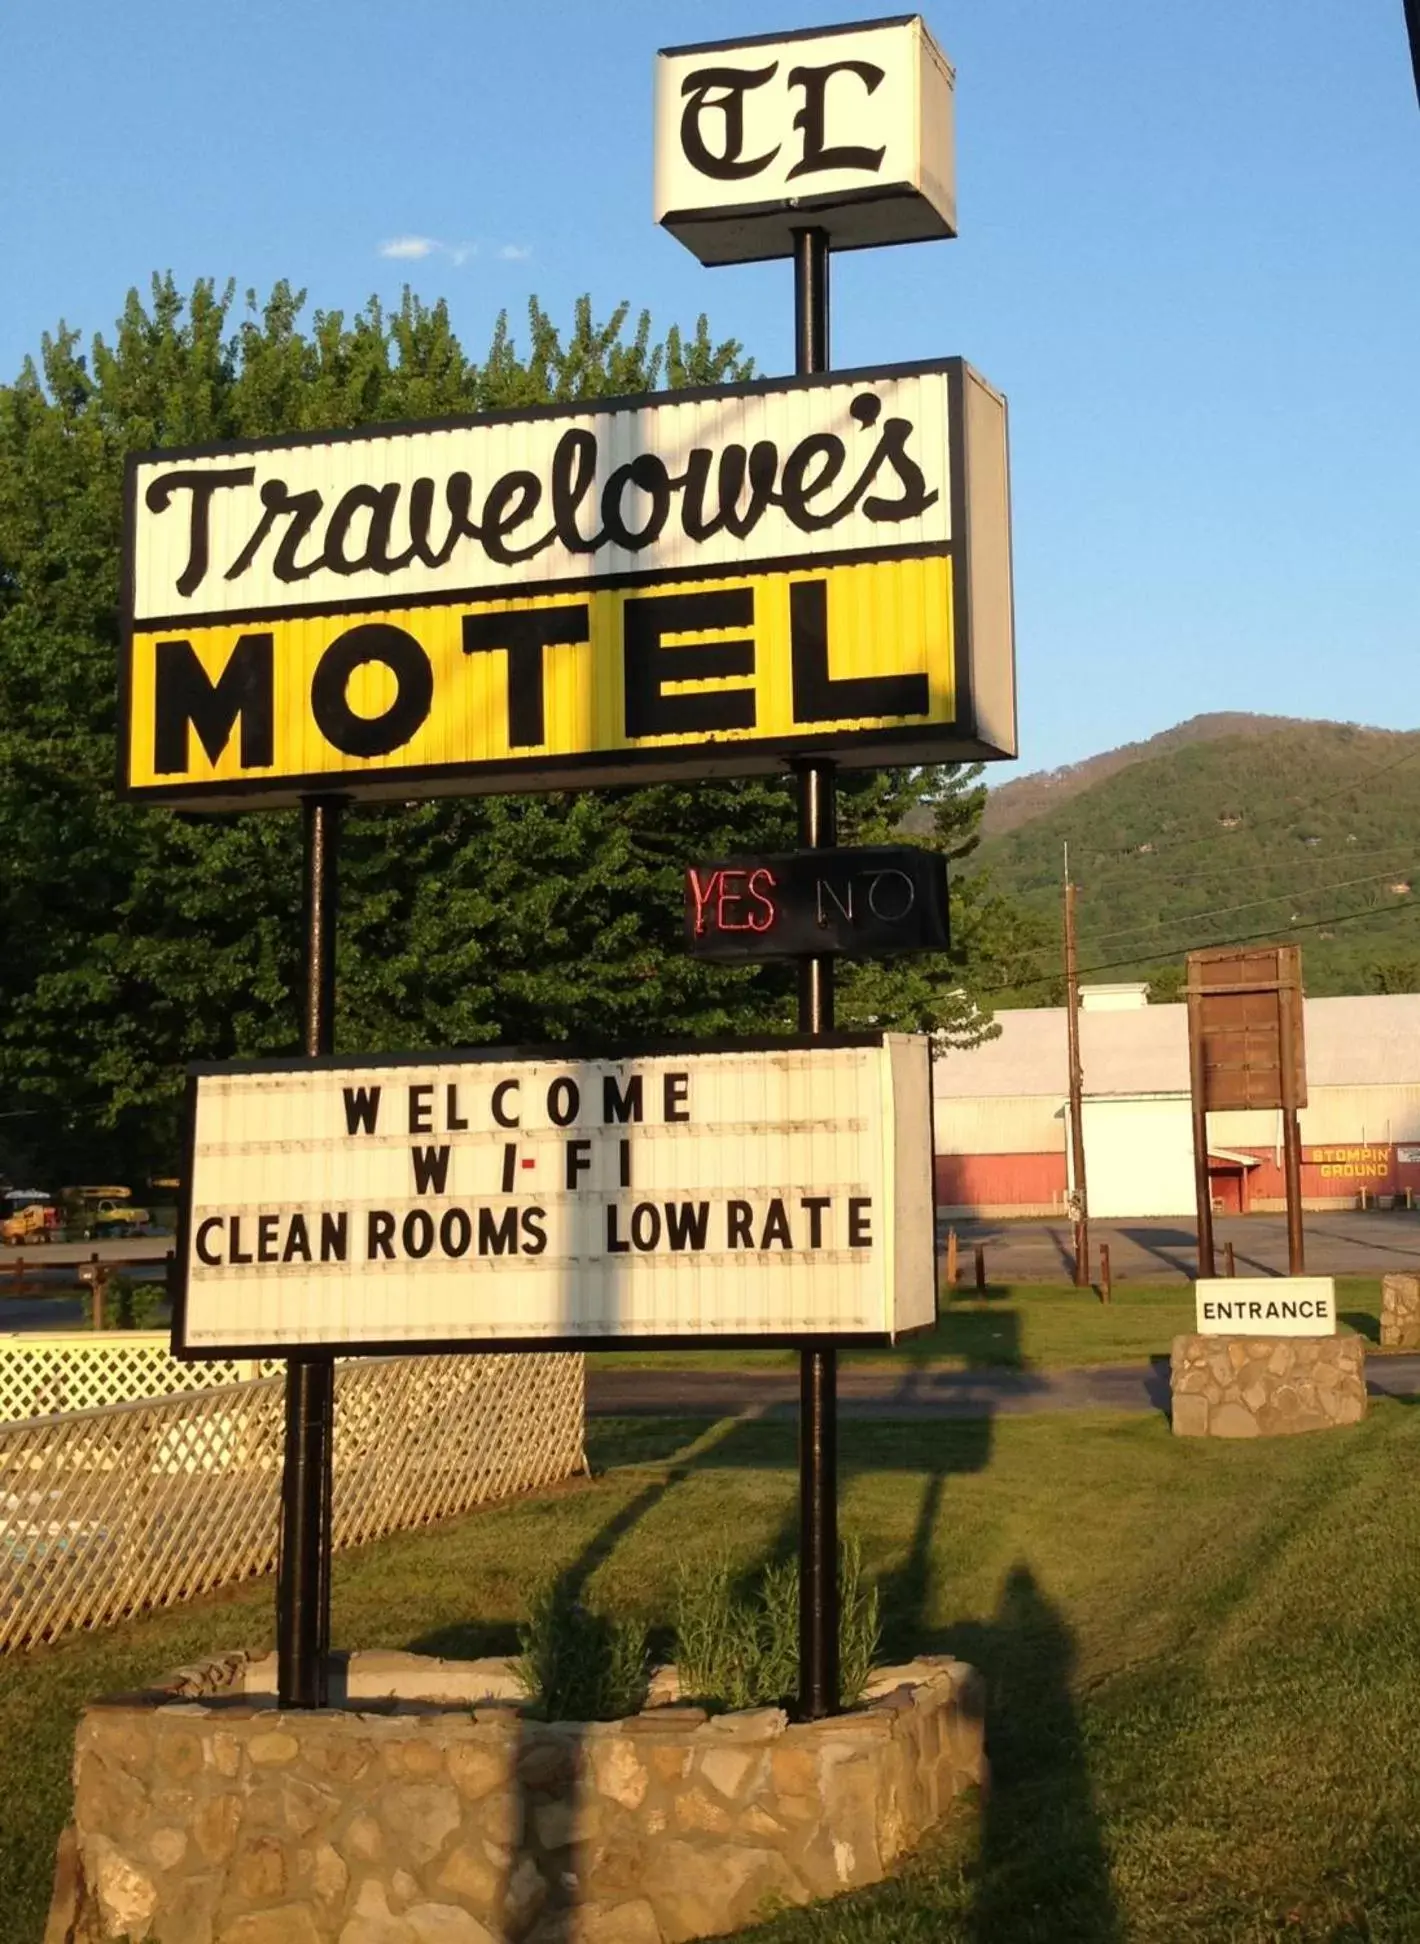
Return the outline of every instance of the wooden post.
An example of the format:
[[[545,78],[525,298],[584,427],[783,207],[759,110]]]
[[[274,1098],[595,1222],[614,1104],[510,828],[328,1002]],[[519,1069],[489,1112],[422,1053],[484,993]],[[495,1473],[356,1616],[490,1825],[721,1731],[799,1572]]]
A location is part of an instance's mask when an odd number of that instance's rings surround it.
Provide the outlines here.
[[[92,1327],[97,1333],[105,1328],[105,1303],[107,1272],[106,1267],[100,1263],[97,1251],[93,1251],[90,1259],[92,1274],[92,1303],[91,1307]]]
[[[958,1240],[957,1233],[954,1228],[948,1230],[946,1253],[946,1280],[948,1288],[955,1288],[958,1277]]]
[[[1198,1277],[1210,1280],[1215,1274],[1214,1241],[1208,1159],[1204,1057],[1200,995],[1191,978],[1187,992],[1191,1095],[1198,1250]]]
[[[1232,1278],[1236,1275],[1234,1243],[1230,1240],[1224,1244],[1225,1262],[1225,1277]]]
[[[975,1286],[978,1291],[984,1291],[987,1286],[986,1263],[986,1254],[984,1244],[977,1244],[975,1248]]]
[[[1100,1293],[1102,1303],[1109,1304],[1112,1296],[1112,1287],[1110,1249],[1109,1244],[1104,1243],[1100,1245]]]
[[[1297,1075],[1295,1006],[1300,1005],[1300,994],[1296,985],[1288,980],[1278,993],[1279,1049],[1286,1198],[1289,1275],[1299,1276],[1305,1274],[1305,1254],[1302,1209],[1300,1128],[1297,1106]]]
[[[1090,1279],[1086,1160],[1082,1118],[1083,1084],[1079,1027],[1079,990],[1077,953],[1075,887],[1069,876],[1068,845],[1065,852],[1064,918],[1069,1108],[1073,1185],[1077,1211],[1075,1225],[1075,1286],[1087,1287]]]

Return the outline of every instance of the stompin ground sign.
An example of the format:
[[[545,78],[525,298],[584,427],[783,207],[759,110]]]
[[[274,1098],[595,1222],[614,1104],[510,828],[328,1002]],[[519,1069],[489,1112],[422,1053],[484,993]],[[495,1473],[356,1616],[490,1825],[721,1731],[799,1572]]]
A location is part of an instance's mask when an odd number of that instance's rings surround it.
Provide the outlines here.
[[[685,924],[688,947],[695,957],[746,962],[827,952],[847,956],[876,956],[912,950],[946,950],[949,944],[946,860],[941,854],[906,846],[815,850],[774,856],[738,858],[689,868],[685,876]]]

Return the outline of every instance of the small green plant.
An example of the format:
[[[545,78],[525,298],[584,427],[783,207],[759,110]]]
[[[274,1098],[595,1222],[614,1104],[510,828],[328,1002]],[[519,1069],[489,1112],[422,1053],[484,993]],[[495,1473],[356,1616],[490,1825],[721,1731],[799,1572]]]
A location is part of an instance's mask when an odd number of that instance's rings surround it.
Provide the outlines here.
[[[649,1671],[647,1629],[640,1621],[615,1619],[587,1608],[563,1581],[551,1580],[540,1586],[531,1599],[528,1623],[519,1629],[520,1656],[515,1666],[529,1694],[532,1711],[542,1719],[572,1721],[616,1720],[638,1712],[646,1699]]]
[[[167,1301],[167,1292],[163,1285],[154,1283],[134,1283],[124,1276],[113,1276],[108,1281],[104,1295],[103,1315],[105,1330],[151,1331],[161,1327],[163,1310]],[[92,1287],[85,1287],[82,1300],[84,1320],[87,1325],[93,1324],[94,1298]]]
[[[796,1694],[799,1675],[799,1568],[796,1560],[768,1565],[745,1592],[737,1592],[728,1559],[723,1556],[699,1572],[683,1567],[677,1577],[675,1607],[676,1655],[682,1693],[732,1709],[781,1704]],[[864,1578],[860,1543],[853,1538],[841,1546],[839,1568],[840,1624],[840,1699],[846,1707],[858,1702],[866,1688],[881,1639],[878,1589]]]

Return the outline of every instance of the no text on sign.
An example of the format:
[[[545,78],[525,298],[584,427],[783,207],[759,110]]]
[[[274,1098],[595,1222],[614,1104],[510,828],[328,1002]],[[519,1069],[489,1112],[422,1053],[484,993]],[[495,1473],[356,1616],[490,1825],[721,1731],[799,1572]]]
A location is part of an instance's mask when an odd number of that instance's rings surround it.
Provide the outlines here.
[[[495,416],[455,424],[143,457],[129,467],[127,528],[130,613],[124,668],[124,784],[130,795],[207,809],[289,803],[322,786],[374,797],[575,787],[772,771],[794,756],[822,753],[856,766],[1014,754],[1016,745],[1005,404],[960,359]]]
[[[656,61],[654,217],[709,266],[791,255],[794,228],[810,223],[827,231],[833,250],[952,237],[956,232],[953,71],[919,16],[662,50]]]
[[[914,950],[945,950],[950,945],[946,861],[941,853],[906,846],[831,849],[735,859],[691,867],[685,875],[685,932],[690,953],[708,959],[747,961],[811,954],[874,956]]]
[[[832,1337],[882,1340],[935,1320],[929,1057],[923,1037],[845,1034],[825,1042],[772,1041],[724,1052],[682,1050],[617,1058],[481,1053],[353,1062],[343,1058],[198,1069],[189,1084],[189,1154],[176,1265],[174,1347],[189,1355],[283,1353],[300,1344],[351,1350],[573,1346],[629,1338],[683,1343]]]

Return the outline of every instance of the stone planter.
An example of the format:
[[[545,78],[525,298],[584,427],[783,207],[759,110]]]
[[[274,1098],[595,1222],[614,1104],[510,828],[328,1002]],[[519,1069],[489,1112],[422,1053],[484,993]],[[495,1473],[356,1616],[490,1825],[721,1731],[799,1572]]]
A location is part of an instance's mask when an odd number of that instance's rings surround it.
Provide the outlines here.
[[[612,1724],[540,1724],[523,1716],[506,1662],[443,1662],[390,1654],[354,1655],[342,1670],[341,1707],[285,1714],[274,1706],[271,1664],[233,1655],[182,1672],[154,1691],[108,1699],[85,1710],[76,1735],[74,1825],[61,1848],[47,1944],[90,1944],[123,1938],[169,1944],[661,1944],[724,1933],[779,1905],[803,1903],[875,1881],[983,1772],[981,1682],[970,1667],[941,1657],[882,1671],[860,1709],[820,1724],[792,1724],[778,1708],[716,1716],[671,1703]]]
[[[1172,1429],[1175,1435],[1244,1438],[1292,1434],[1358,1423],[1366,1414],[1365,1339],[1347,1334],[1313,1337],[1256,1337],[1191,1333],[1174,1337],[1171,1354]]]
[[[1420,1350],[1420,1276],[1397,1273],[1383,1275],[1380,1329],[1381,1348],[1397,1350]]]

